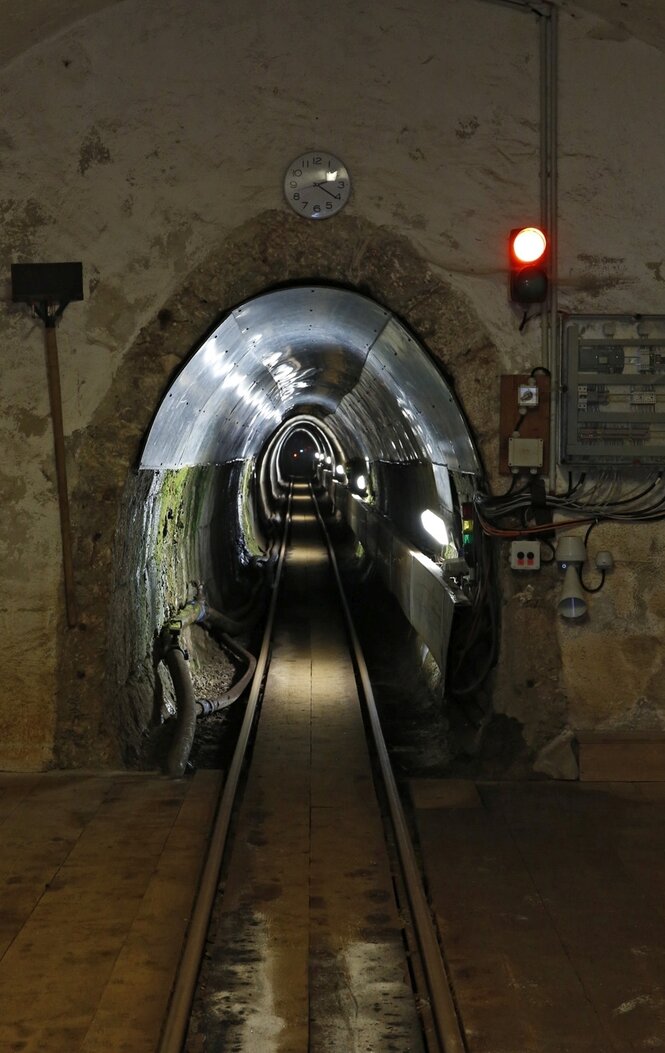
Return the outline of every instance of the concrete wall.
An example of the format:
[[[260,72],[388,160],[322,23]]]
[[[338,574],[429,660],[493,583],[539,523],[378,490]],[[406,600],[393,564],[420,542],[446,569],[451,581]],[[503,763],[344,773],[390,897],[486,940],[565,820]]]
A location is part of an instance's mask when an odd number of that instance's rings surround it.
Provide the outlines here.
[[[537,18],[478,0],[420,0],[414,5],[311,2],[284,5],[153,0],[68,4],[69,18],[27,0],[18,12],[4,4],[0,192],[6,301],[11,261],[83,260],[87,300],[69,307],[59,330],[82,629],[65,631],[52,447],[40,325],[7,302],[2,310],[0,521],[2,575],[0,767],[37,769],[52,762],[57,727],[87,729],[69,760],[88,763],[113,754],[95,746],[104,706],[96,680],[106,649],[114,535],[125,486],[147,424],[175,368],[221,311],[277,281],[298,277],[350,280],[402,315],[452,375],[490,471],[496,462],[497,374],[539,364],[540,340],[536,324],[519,334],[517,316],[506,304],[505,239],[509,227],[538,212]],[[659,311],[663,302],[662,125],[653,119],[653,100],[664,97],[665,67],[662,51],[618,29],[614,2],[605,21],[584,5],[566,3],[561,12],[560,299],[565,310]],[[588,626],[560,628],[552,611],[553,573],[534,582],[532,593],[509,580],[496,703],[525,721],[535,742],[566,720],[585,725],[663,718],[660,661],[654,642],[663,632],[661,529],[607,532],[600,526],[597,543],[613,549],[619,569],[594,602]],[[288,212],[280,190],[286,165],[300,150],[318,145],[345,159],[355,180],[348,210],[317,229]]]

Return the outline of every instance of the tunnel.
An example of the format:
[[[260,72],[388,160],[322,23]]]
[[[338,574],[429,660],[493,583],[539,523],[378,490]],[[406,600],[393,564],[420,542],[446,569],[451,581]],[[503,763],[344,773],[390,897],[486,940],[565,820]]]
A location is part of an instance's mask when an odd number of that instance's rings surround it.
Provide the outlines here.
[[[163,705],[172,688],[157,659],[150,670],[141,656],[166,620],[199,596],[240,632],[260,613],[280,528],[289,481],[310,481],[327,500],[332,515],[352,536],[355,553],[376,571],[444,683],[451,637],[479,596],[463,535],[463,511],[482,482],[483,472],[466,419],[448,380],[422,343],[392,311],[356,290],[327,284],[295,284],[256,295],[229,312],[193,348],[155,411],[125,501],[125,579],[135,596],[128,605],[123,591],[123,622],[133,619],[111,657],[130,684],[117,716],[126,761],[137,760],[140,738],[158,710],[167,717],[174,711]],[[192,629],[187,636],[195,671],[201,635]]]

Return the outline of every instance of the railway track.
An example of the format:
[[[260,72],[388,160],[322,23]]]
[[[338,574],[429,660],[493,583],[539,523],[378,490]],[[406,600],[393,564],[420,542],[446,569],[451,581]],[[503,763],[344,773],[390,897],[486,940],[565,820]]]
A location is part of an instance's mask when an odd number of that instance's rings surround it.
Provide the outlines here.
[[[345,1053],[371,1050],[384,1053],[464,1053],[466,1046],[377,713],[372,688],[331,545],[310,487],[293,485],[263,642],[238,742],[225,784],[158,1053],[198,1053],[203,1050],[245,1053]]]

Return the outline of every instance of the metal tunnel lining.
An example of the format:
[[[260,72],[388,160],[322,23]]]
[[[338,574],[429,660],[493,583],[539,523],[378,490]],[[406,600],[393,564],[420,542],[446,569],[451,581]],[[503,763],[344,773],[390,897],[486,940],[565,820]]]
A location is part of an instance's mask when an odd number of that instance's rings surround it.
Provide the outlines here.
[[[255,298],[230,313],[191,356],[162,401],[147,437],[139,468],[158,469],[220,463],[256,456],[279,425],[290,416],[307,413],[324,421],[350,454],[360,454],[372,460],[431,461],[459,471],[477,474],[480,466],[463,416],[445,380],[422,347],[397,318],[371,300],[355,292],[323,286],[307,286],[274,291]]]

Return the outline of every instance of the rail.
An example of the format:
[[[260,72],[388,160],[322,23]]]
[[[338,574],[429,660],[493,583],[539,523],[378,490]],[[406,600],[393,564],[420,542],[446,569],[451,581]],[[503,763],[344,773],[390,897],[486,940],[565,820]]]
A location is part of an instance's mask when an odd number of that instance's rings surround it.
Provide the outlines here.
[[[181,1053],[185,1038],[200,965],[217,889],[228,833],[231,816],[260,694],[268,663],[272,633],[289,533],[292,492],[290,492],[287,513],[274,584],[264,634],[244,717],[213,827],[208,851],[188,931],[159,1046],[159,1053]]]
[[[407,928],[414,934],[418,963],[413,975],[418,976],[416,997],[430,1009],[422,1016],[424,1036],[430,1050],[435,1046],[440,1053],[466,1053],[466,1046],[436,930],[428,902],[381,727],[368,670],[343,586],[334,550],[313,490],[311,494],[338,591],[358,680],[383,784],[401,872],[396,885],[406,890]],[[291,488],[277,570],[264,635],[246,711],[215,819],[199,889],[157,1053],[181,1053],[185,1041],[201,963],[223,863],[231,818],[261,692],[267,672],[274,624],[292,516],[293,492]]]

